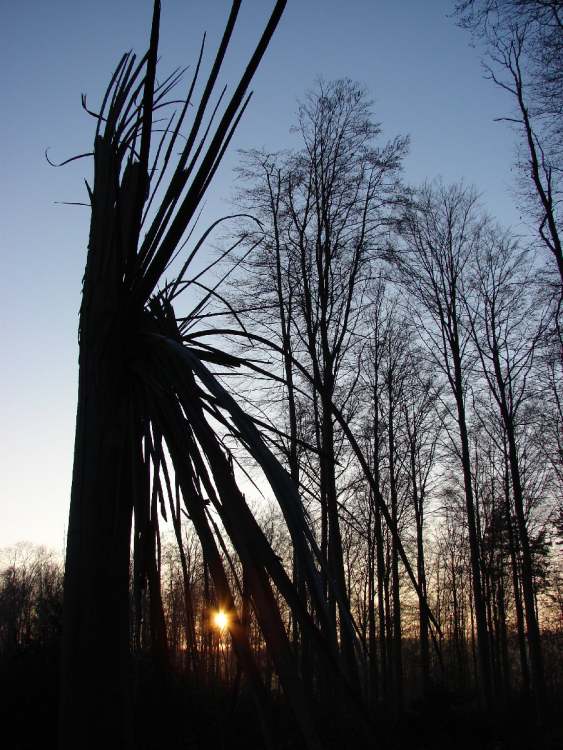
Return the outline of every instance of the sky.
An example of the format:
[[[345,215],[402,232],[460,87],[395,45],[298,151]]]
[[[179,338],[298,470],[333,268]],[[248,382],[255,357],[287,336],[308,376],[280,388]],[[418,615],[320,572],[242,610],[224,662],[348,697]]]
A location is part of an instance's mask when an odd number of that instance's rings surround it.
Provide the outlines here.
[[[95,122],[80,107],[80,95],[85,92],[92,109],[98,104],[120,55],[131,48],[142,55],[148,43],[152,6],[150,0],[48,0],[21,0],[15,4],[3,1],[0,35],[0,82],[4,103],[0,126],[0,499],[0,549],[24,540],[62,550],[70,496],[78,367],[77,324],[89,222],[88,207],[62,205],[63,201],[85,201],[84,178],[91,178],[91,162],[83,159],[58,169],[47,165],[45,149],[54,162],[91,150]],[[484,79],[479,52],[451,17],[454,0],[288,0],[285,14],[253,83],[254,96],[207,198],[205,218],[210,221],[230,211],[238,149],[261,147],[273,151],[298,145],[290,129],[296,121],[298,101],[320,76],[327,80],[348,77],[365,85],[373,102],[374,119],[383,125],[384,139],[408,133],[412,141],[403,176],[411,185],[440,176],[447,182],[463,180],[481,192],[484,208],[502,223],[521,231],[520,216],[514,205],[515,134],[494,119],[511,111],[506,94]],[[211,61],[231,4],[222,0],[162,0],[160,63],[162,73],[195,62],[203,32],[207,31],[207,63]],[[244,0],[222,79],[232,91],[261,32],[275,0]]]

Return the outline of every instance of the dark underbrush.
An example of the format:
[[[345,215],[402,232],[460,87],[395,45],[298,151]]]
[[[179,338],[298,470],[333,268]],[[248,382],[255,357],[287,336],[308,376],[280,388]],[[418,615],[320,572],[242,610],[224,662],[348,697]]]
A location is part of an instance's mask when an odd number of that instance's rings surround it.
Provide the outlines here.
[[[159,671],[148,657],[134,657],[132,665],[134,692],[133,750],[210,750],[260,750],[264,747],[257,714],[243,679],[238,689],[209,681],[195,683],[193,678],[173,670]],[[391,716],[391,707],[378,706],[373,719],[374,729],[372,748],[395,750],[563,750],[563,719],[555,704],[550,705],[542,742],[536,728],[527,721],[529,706],[524,699],[513,699],[490,716],[477,709],[472,695],[456,695],[444,690],[436,689],[424,699],[413,702],[399,719]],[[59,652],[56,644],[45,647],[34,646],[3,655],[0,660],[0,720],[2,745],[11,750],[56,749]],[[287,707],[279,696],[272,696],[271,733],[279,750],[297,750],[303,746]],[[354,733],[353,725],[344,726],[337,708],[330,711],[319,711],[318,726],[326,750],[340,748]],[[366,745],[358,739],[358,748]]]

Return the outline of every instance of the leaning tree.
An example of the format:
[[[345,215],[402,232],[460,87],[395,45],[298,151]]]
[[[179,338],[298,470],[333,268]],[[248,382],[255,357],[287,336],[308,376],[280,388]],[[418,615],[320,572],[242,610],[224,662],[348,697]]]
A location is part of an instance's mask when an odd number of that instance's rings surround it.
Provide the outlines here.
[[[266,692],[224,564],[211,511],[218,515],[243,568],[246,589],[274,665],[307,747],[320,747],[310,696],[305,694],[277,602],[279,593],[317,646],[317,652],[360,728],[365,723],[353,690],[343,678],[339,653],[323,636],[328,615],[322,594],[314,538],[307,524],[296,488],[252,422],[212,370],[256,366],[221,350],[217,344],[217,329],[201,327],[205,305],[220,293],[211,287],[188,314],[177,318],[172,305],[180,293],[203,286],[192,264],[208,233],[192,247],[172,282],[161,280],[185,245],[198,209],[249,100],[248,86],[280,19],[286,0],[279,0],[229,102],[223,105],[225,90],[215,96],[217,81],[241,3],[234,0],[210,73],[197,96],[205,39],[186,95],[162,126],[155,123],[172,103],[169,94],[182,78],[179,70],[160,82],[156,78],[160,3],[155,2],[149,50],[139,61],[132,52],[121,57],[98,112],[93,155],[95,180],[90,188],[91,221],[79,326],[79,385],[74,463],[66,557],[60,747],[124,748],[132,746],[129,640],[129,603],[131,548],[134,590],[147,589],[154,656],[165,665],[167,654],[158,569],[159,514],[169,508],[175,525],[185,511],[197,532],[220,605],[230,611],[229,629],[233,647],[250,684],[267,744],[272,747]],[[220,439],[222,428],[235,437],[262,469],[281,507],[304,576],[311,612],[306,609],[278,557],[274,554],[237,485],[231,458]]]

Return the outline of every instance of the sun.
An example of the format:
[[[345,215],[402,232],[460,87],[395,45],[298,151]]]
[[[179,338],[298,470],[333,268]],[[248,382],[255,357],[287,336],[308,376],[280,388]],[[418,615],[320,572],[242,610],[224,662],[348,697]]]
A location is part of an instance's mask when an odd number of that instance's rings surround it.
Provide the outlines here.
[[[223,610],[219,610],[214,613],[213,618],[213,622],[216,628],[220,630],[224,630],[227,628],[229,621],[229,617],[227,613]]]

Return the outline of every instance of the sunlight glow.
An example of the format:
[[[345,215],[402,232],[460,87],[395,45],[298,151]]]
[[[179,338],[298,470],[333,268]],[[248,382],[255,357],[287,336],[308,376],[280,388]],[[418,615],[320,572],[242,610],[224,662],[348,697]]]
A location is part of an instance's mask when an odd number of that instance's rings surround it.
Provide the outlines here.
[[[228,614],[224,610],[219,610],[214,613],[213,620],[215,627],[220,630],[224,630],[228,627],[229,618]]]

